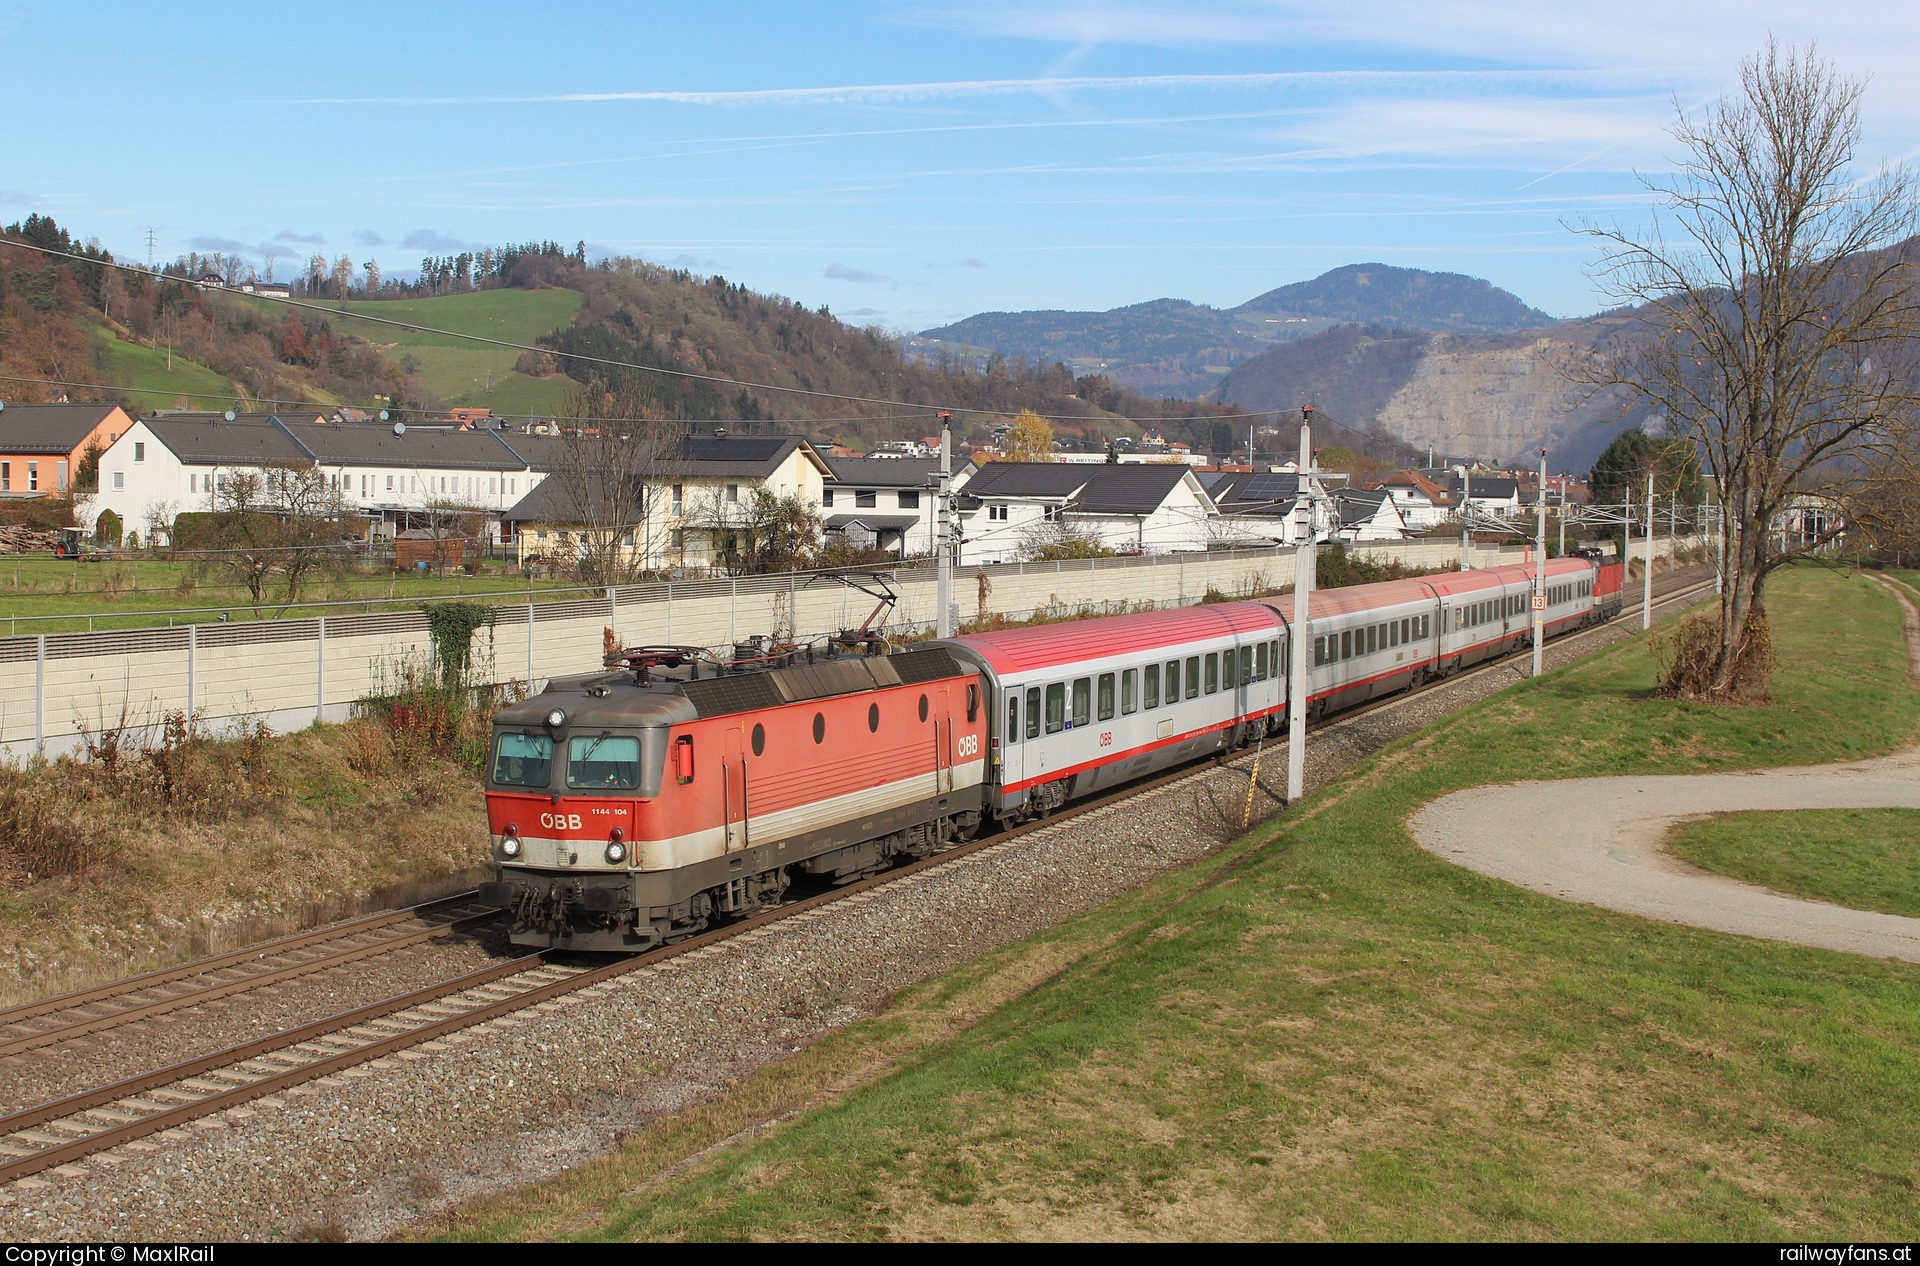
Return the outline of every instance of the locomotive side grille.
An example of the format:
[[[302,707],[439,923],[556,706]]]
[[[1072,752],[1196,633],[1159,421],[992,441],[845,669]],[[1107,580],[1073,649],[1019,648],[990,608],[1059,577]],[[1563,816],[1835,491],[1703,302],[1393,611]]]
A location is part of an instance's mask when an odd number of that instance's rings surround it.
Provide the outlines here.
[[[902,684],[918,684],[959,675],[963,670],[947,648],[933,648],[893,655],[885,661],[896,671]]]

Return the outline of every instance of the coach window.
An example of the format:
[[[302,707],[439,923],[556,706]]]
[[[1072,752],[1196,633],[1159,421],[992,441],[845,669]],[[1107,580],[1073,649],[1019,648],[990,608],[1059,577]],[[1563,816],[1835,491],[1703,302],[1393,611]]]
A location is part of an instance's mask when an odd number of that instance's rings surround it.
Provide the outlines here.
[[[1340,649],[1339,660],[1344,661],[1349,659],[1353,656],[1352,631],[1343,631],[1340,635]]]
[[[1267,644],[1263,643],[1257,647],[1255,662],[1255,680],[1266,680],[1269,672],[1269,657]]]
[[[1390,648],[1401,644],[1401,631],[1404,623],[1400,621],[1390,621],[1387,626]]]
[[[1244,686],[1250,684],[1253,679],[1254,659],[1254,648],[1249,646],[1241,648],[1238,658],[1238,665],[1239,683]]]
[[[1104,721],[1111,719],[1115,713],[1115,675],[1110,673],[1100,675],[1097,682],[1097,719]]]
[[[1198,656],[1188,657],[1185,663],[1185,697],[1191,699],[1199,697],[1200,691],[1200,660]]]
[[[1027,712],[1025,736],[1030,740],[1039,736],[1041,721],[1041,690],[1037,687],[1026,690],[1026,706]]]
[[[1210,694],[1216,693],[1219,688],[1219,657],[1217,653],[1210,653],[1205,658],[1205,693]]]
[[[1092,697],[1092,679],[1084,677],[1072,681],[1072,706],[1071,723],[1075,728],[1091,724]]]
[[[1153,709],[1159,705],[1160,683],[1160,666],[1156,663],[1145,667],[1143,674],[1144,708]]]
[[[1046,686],[1045,719],[1045,727],[1048,734],[1058,733],[1065,728],[1065,686],[1061,682]]]
[[[1126,669],[1121,674],[1121,714],[1126,715],[1134,713],[1138,708],[1138,692],[1137,669]]]
[[[1009,693],[1007,700],[1007,715],[1005,729],[1005,742],[1010,745],[1019,741],[1020,733],[1019,719],[1020,701],[1017,694]]]
[[[1317,668],[1323,666],[1326,661],[1326,639],[1323,635],[1314,639],[1313,652],[1313,667]]]

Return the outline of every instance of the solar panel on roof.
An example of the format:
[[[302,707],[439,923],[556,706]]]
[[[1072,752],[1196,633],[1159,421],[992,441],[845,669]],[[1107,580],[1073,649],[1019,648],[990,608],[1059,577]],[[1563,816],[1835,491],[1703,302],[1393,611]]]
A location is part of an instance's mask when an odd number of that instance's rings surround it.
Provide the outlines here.
[[[1266,472],[1255,474],[1238,489],[1236,500],[1270,501],[1295,498],[1298,493],[1298,481],[1295,475]]]

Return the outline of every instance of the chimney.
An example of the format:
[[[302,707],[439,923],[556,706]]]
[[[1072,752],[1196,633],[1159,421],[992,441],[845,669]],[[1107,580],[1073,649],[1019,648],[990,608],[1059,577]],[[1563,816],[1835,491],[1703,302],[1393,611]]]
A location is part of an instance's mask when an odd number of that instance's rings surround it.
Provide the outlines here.
[[[726,438],[727,432],[724,427],[716,427],[713,431],[714,438],[718,439],[722,439]]]

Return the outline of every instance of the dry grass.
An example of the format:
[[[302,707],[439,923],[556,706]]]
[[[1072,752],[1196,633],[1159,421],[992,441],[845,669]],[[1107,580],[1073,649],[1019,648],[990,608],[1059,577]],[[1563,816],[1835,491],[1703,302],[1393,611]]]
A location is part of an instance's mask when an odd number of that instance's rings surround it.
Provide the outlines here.
[[[0,1004],[28,1000],[460,887],[487,861],[487,838],[481,786],[472,769],[413,743],[404,762],[384,724],[371,718],[275,737],[256,724],[216,739],[178,715],[149,728],[119,725],[88,737],[93,756],[0,769]]]

